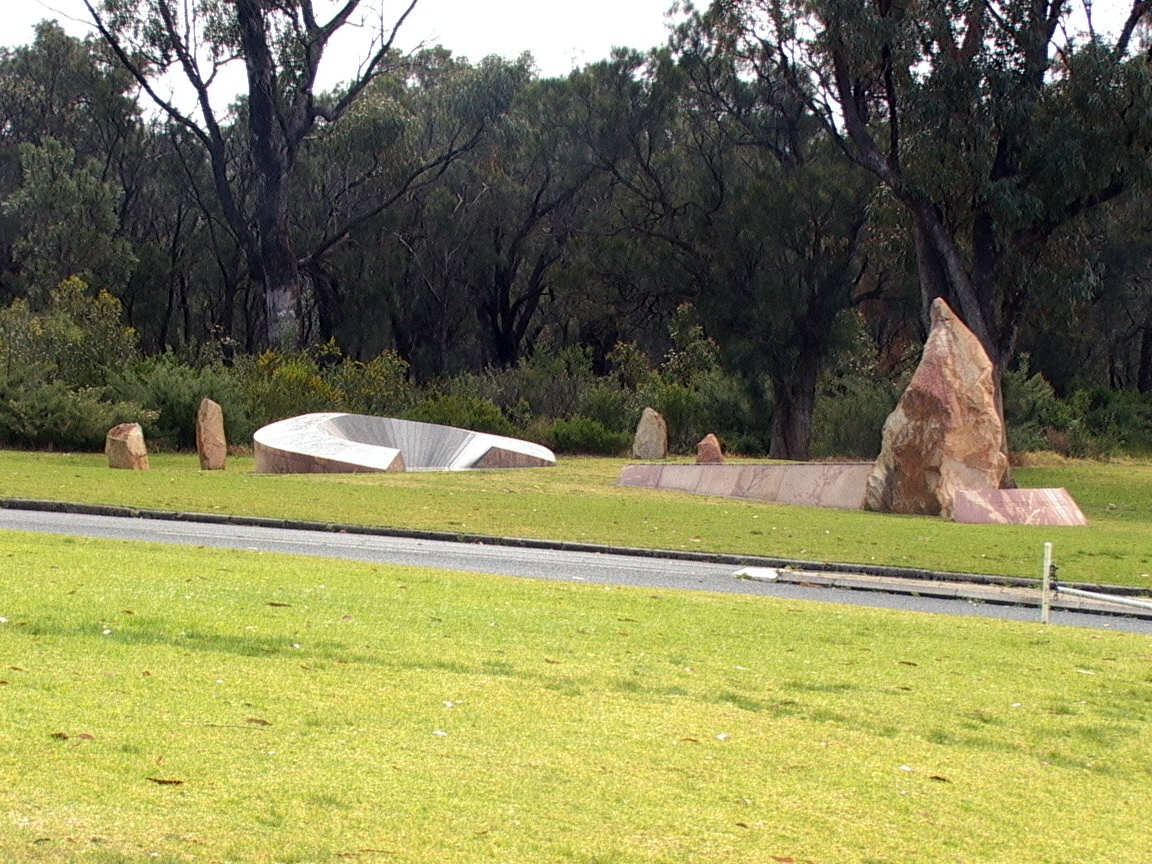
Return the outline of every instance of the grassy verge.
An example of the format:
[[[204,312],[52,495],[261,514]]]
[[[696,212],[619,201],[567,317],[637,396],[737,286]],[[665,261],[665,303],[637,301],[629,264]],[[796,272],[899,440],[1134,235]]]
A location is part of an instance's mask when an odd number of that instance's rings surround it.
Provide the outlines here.
[[[226,472],[200,472],[194,456],[155,455],[149,472],[109,471],[102,456],[7,452],[0,452],[0,497],[32,497],[204,512],[220,512],[480,534],[584,541],[620,545],[891,565],[1033,577],[1039,573],[1043,542],[1053,541],[1062,579],[1152,587],[1152,466],[1087,463],[1017,470],[1018,481],[1025,486],[1064,486],[1070,490],[1092,523],[1087,529],[959,525],[939,519],[772,505],[616,486],[622,459],[566,459],[553,469],[510,471],[352,475],[254,475],[250,459],[232,459]]]
[[[1141,636],[745,598],[526,581],[216,550],[186,550],[0,532],[0,777],[0,858],[32,862],[277,862],[378,861],[669,862],[1148,861],[1152,843],[1143,825],[1151,773],[1145,756],[1152,701],[1149,642]]]

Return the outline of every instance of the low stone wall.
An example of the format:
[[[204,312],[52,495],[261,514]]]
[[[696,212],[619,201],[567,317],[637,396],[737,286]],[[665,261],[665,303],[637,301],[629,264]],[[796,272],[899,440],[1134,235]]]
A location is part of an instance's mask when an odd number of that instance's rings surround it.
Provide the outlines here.
[[[835,463],[741,464],[650,464],[630,465],[622,469],[618,485],[682,491],[692,493],[796,505],[827,507],[841,509],[862,509],[867,481],[873,463]]]

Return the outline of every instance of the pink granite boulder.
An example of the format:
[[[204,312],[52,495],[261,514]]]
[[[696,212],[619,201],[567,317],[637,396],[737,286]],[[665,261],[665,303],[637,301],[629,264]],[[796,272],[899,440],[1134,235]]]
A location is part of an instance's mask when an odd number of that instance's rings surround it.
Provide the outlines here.
[[[201,402],[197,412],[196,423],[196,444],[201,470],[223,470],[226,464],[227,444],[222,407],[214,401],[205,397]]]
[[[722,464],[724,461],[721,445],[715,434],[709,432],[697,445],[696,464]]]
[[[884,425],[882,450],[868,479],[865,506],[873,511],[951,516],[957,489],[999,489],[1009,465],[1002,448],[1004,438],[1002,421],[996,408],[992,363],[978,340],[939,297],[931,307],[932,326],[918,367],[897,406]]]
[[[110,469],[146,470],[150,467],[142,427],[137,423],[122,423],[110,429],[106,434],[105,451]]]

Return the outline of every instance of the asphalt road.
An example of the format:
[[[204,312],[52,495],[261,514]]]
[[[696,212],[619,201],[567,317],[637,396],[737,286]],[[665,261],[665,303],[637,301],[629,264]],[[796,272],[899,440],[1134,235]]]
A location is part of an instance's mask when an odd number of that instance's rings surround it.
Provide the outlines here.
[[[531,578],[675,590],[697,590],[755,595],[805,601],[828,602],[929,613],[976,616],[1039,622],[1037,608],[957,599],[942,599],[906,594],[765,582],[737,578],[738,565],[661,558],[654,554],[639,555],[565,550],[361,534],[148,518],[135,518],[0,508],[0,529],[247,550],[344,559]],[[1122,616],[1053,611],[1052,624],[1152,634],[1152,621]]]

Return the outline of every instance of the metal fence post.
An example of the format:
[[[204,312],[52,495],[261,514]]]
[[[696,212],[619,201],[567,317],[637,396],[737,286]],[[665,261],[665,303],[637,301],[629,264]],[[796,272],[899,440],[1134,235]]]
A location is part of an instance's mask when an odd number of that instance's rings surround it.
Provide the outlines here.
[[[1041,624],[1049,624],[1050,608],[1050,590],[1052,555],[1052,543],[1047,541],[1044,545],[1044,551],[1042,581],[1041,616]]]

